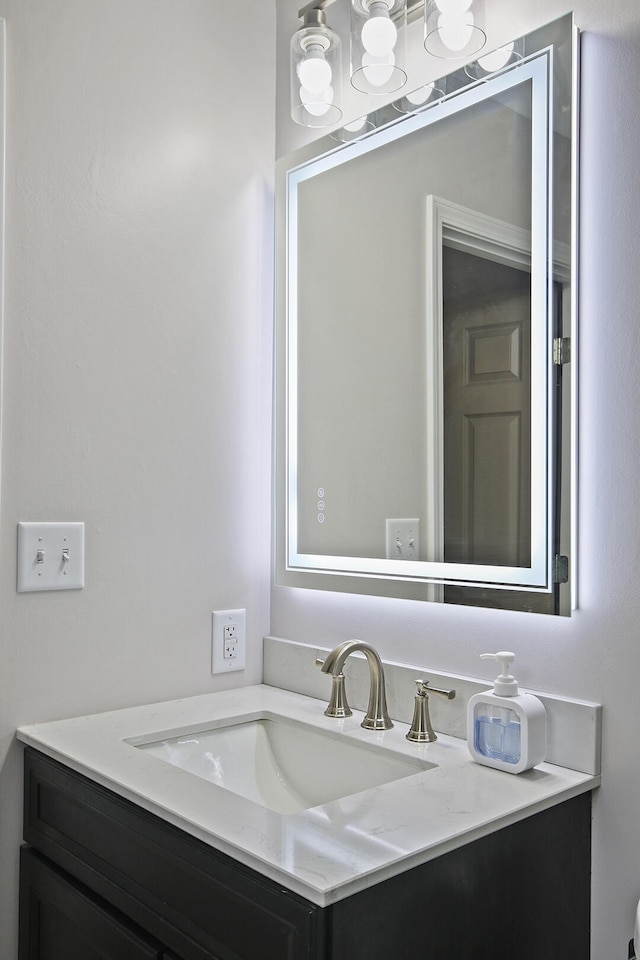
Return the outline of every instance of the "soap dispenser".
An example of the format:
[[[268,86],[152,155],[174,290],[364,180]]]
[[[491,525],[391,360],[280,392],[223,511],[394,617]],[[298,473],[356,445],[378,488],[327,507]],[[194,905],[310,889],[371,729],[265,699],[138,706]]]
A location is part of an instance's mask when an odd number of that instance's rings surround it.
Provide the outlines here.
[[[515,660],[515,655],[507,650],[493,654],[480,654],[483,659],[490,658],[502,663],[502,673],[495,681],[493,689],[477,694],[469,699],[467,713],[468,747],[473,759],[484,765],[517,774],[529,769],[544,760],[546,752],[546,711],[540,700],[532,694],[519,692],[516,678],[509,673],[510,664]]]

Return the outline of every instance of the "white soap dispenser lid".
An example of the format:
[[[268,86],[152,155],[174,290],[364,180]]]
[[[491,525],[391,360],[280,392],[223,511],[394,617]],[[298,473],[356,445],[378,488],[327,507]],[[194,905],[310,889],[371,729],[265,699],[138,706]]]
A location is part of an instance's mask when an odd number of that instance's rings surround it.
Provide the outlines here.
[[[509,666],[515,659],[515,653],[508,651],[501,651],[494,654],[480,654],[481,658],[486,659],[494,659],[502,664],[502,674],[494,681],[494,693],[499,696],[508,697],[512,697],[518,695],[518,684],[516,678],[509,673]]]

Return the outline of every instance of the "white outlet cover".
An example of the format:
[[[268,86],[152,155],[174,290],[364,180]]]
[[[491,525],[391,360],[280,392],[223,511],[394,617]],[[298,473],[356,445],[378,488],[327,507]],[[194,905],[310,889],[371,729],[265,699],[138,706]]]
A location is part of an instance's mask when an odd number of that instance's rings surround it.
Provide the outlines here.
[[[18,545],[17,588],[18,592],[26,592],[78,589],[84,588],[84,522],[19,522],[18,527]]]
[[[214,611],[212,615],[212,646],[211,669],[212,674],[245,670],[246,630],[246,609],[233,609],[221,611]],[[236,653],[232,659],[224,656],[225,644],[225,626],[236,625]]]

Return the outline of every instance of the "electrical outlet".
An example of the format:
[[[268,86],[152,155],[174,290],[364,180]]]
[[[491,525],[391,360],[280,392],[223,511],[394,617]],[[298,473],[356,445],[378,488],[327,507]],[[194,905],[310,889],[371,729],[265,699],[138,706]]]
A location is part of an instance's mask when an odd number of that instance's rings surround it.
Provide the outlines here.
[[[237,659],[238,651],[238,630],[237,625],[234,621],[233,623],[225,624],[223,630],[223,658],[226,660]]]
[[[419,518],[410,518],[406,519],[386,519],[386,559],[411,560],[420,560],[420,523]]]
[[[234,610],[214,611],[212,617],[212,674],[243,670],[245,666],[246,626],[246,612],[243,608]]]

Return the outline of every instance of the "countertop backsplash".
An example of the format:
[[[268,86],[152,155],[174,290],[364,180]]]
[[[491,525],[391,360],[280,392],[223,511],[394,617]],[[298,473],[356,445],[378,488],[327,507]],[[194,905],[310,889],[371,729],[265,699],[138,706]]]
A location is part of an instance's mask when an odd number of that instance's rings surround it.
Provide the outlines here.
[[[466,704],[472,695],[491,688],[491,681],[444,673],[417,666],[384,661],[388,708],[391,716],[396,722],[410,724],[413,713],[416,679],[428,680],[432,686],[456,690],[455,700],[430,697],[430,715],[435,731],[466,740]],[[547,761],[595,776],[600,774],[601,726],[602,707],[595,703],[552,695],[522,687],[522,692],[531,692],[541,699],[547,711]],[[276,637],[264,637],[264,683],[323,700],[329,700],[332,680],[315,665],[316,658],[324,659],[330,649]],[[369,670],[364,656],[356,654],[349,657],[345,667],[347,697],[351,708],[365,711],[369,693]]]

